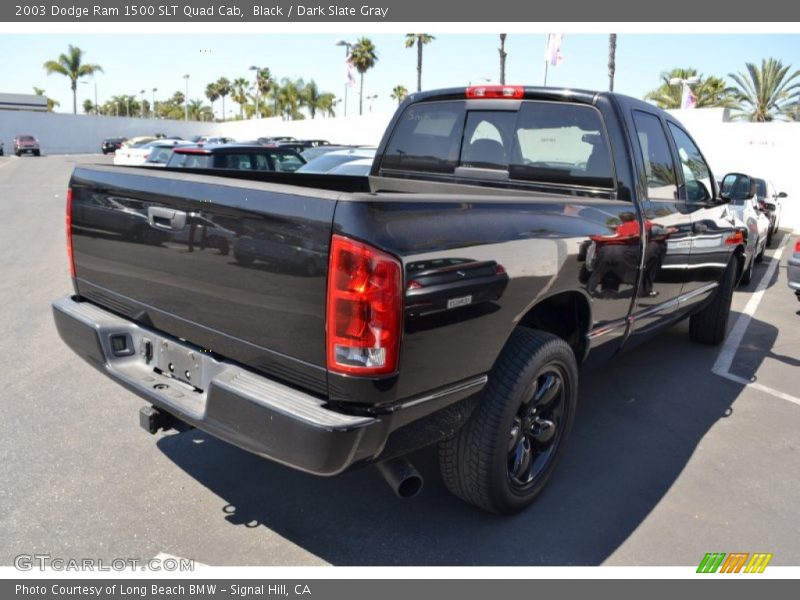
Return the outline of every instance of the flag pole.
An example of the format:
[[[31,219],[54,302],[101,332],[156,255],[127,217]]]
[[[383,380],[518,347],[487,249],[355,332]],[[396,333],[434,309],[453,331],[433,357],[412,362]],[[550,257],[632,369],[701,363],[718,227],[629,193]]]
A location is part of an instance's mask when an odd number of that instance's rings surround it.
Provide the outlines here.
[[[548,66],[549,61],[545,60],[544,74],[544,78],[543,87],[547,87]]]

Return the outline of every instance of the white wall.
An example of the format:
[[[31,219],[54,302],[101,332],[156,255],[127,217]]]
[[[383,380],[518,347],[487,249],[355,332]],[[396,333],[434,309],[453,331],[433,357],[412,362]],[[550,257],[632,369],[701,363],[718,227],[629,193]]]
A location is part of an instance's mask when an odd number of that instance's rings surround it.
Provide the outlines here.
[[[721,179],[727,172],[740,172],[773,181],[778,191],[785,191],[789,196],[781,202],[784,210],[781,226],[800,230],[800,179],[797,172],[800,164],[800,122],[774,122],[768,123],[722,122],[723,109],[690,109],[669,111],[681,121],[697,142],[709,163],[716,178]]]
[[[321,118],[296,121],[284,121],[278,118],[218,123],[174,120],[164,120],[55,113],[41,113],[29,111],[0,111],[0,140],[4,141],[6,152],[10,152],[13,137],[18,134],[31,134],[39,139],[43,154],[86,153],[99,152],[100,143],[105,137],[122,136],[129,137],[159,133],[187,138],[196,135],[225,135],[240,140],[247,140],[270,135],[290,135],[300,139],[323,139],[344,144],[377,145],[390,119],[391,114],[372,114],[361,116],[326,119]]]
[[[217,133],[219,124],[209,123],[117,117],[109,117],[89,115],[76,115],[57,113],[43,113],[24,111],[0,111],[0,139],[5,143],[5,152],[10,154],[13,137],[18,134],[31,134],[40,140],[42,154],[87,153],[100,152],[100,143],[105,137],[122,136],[129,137],[159,133],[182,136],[186,138],[196,135]]]

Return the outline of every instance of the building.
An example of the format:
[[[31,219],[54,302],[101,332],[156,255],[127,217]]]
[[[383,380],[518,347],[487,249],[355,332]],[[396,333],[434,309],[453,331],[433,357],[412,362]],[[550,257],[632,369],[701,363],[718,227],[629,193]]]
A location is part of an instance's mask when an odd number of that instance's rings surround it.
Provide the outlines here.
[[[28,94],[10,94],[0,93],[0,110],[34,111],[39,112],[47,112],[47,98],[43,96]]]

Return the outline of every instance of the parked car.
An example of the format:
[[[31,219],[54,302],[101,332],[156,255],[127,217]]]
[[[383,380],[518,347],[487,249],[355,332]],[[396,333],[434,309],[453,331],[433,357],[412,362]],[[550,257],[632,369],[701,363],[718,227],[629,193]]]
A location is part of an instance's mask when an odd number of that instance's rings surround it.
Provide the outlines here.
[[[215,145],[226,144],[235,142],[234,138],[223,136],[210,136],[212,137],[203,136],[198,143],[204,145]]]
[[[116,151],[113,162],[114,165],[140,166],[146,164],[151,154],[158,149],[163,150],[158,154],[161,156],[164,148],[172,148],[189,144],[180,140],[162,139],[164,138],[131,147],[123,147]]]
[[[111,137],[103,140],[101,144],[101,150],[104,155],[117,151],[128,138],[122,137]]]
[[[146,159],[142,165],[150,167],[165,167],[175,148],[186,146],[195,146],[190,142],[179,140],[166,139],[156,142],[152,142],[149,146],[149,150]]]
[[[792,257],[790,256],[787,263],[788,267],[787,271],[789,287],[794,290],[799,301],[800,299],[800,236],[795,240]]]
[[[129,138],[122,143],[120,147],[123,148],[138,147],[145,144],[158,140],[158,138],[154,136],[138,136],[131,138]]]
[[[322,146],[311,147],[304,150],[301,154],[306,160],[308,162],[327,153],[340,150],[345,150],[358,147],[357,146],[341,145],[320,145]]]
[[[773,235],[778,232],[780,225],[780,220],[782,212],[782,199],[787,197],[786,192],[777,192],[773,182],[755,177],[756,197],[759,208],[763,211],[770,223],[769,233],[767,239],[767,246],[771,246]]]
[[[743,285],[747,285],[751,282],[754,264],[762,261],[770,232],[770,221],[758,204],[755,179],[747,175],[739,173],[728,173],[722,181],[720,192],[730,198],[729,211],[747,227],[747,235],[745,255],[745,262],[740,280]]]
[[[376,148],[350,148],[345,150],[339,150],[323,154],[311,160],[298,170],[298,172],[309,173],[327,173],[332,169],[346,163],[363,158],[371,159],[375,157],[376,152]]]
[[[260,173],[256,181],[235,171],[137,172],[109,167],[76,166],[69,186],[67,245],[74,290],[53,303],[56,325],[65,344],[101,372],[146,400],[139,422],[151,433],[185,422],[258,455],[311,474],[336,475],[352,467],[375,465],[398,496],[417,494],[423,480],[406,457],[421,447],[437,443],[443,483],[456,496],[487,511],[505,514],[522,510],[543,491],[561,457],[578,405],[578,366],[606,359],[687,318],[692,341],[718,345],[725,338],[734,288],[748,232],[724,211],[733,196],[720,193],[702,152],[675,117],[647,103],[615,93],[518,86],[477,86],[416,93],[401,103],[378,148],[369,177]],[[79,231],[102,226],[80,211],[88,202],[111,194],[148,203],[149,223],[170,238],[158,251],[111,237],[88,241]],[[204,217],[233,232],[235,261],[211,253],[190,255],[169,242],[185,230],[191,211],[200,207]],[[214,150],[177,148],[171,160],[204,157],[206,166],[217,166]]]
[[[25,153],[29,153],[35,156],[40,156],[40,145],[38,139],[31,135],[20,134],[14,137],[13,142],[13,151],[16,156],[20,156]]]
[[[168,168],[219,169],[256,171],[272,171],[293,172],[305,164],[305,160],[298,154],[291,149],[248,144],[225,144],[221,145],[181,146],[175,148],[167,163]]]
[[[295,137],[289,136],[263,136],[256,139],[259,144],[271,144],[281,142],[290,142],[297,141]]]
[[[364,176],[368,175],[372,167],[374,158],[361,158],[341,164],[326,172],[331,175],[349,175]]]
[[[4,155],[4,144],[1,139],[0,142],[0,157]]]

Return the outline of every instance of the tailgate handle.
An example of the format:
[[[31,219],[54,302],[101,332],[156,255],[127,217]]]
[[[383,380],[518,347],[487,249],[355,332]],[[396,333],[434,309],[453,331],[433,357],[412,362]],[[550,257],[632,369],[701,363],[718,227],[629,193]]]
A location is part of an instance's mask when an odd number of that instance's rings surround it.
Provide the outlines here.
[[[185,228],[187,217],[187,213],[182,211],[161,207],[151,206],[148,209],[148,220],[150,225],[155,228],[165,230],[181,230]]]

